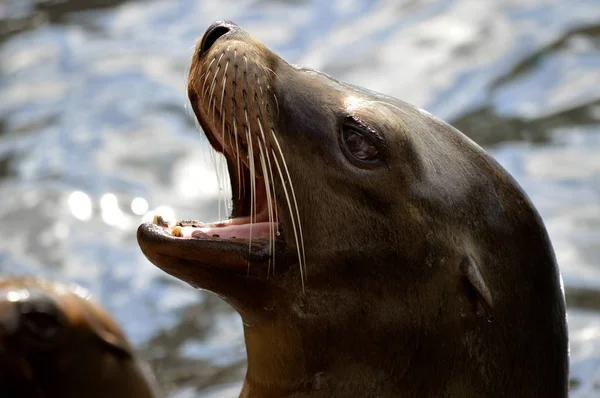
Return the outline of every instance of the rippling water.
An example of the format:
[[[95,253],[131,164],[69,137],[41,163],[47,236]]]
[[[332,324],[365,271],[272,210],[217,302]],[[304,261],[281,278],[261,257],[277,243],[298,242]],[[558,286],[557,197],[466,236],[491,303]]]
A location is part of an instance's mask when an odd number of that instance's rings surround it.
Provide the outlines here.
[[[476,0],[405,0],[395,1],[341,0],[235,1],[5,0],[0,2],[0,272],[17,274],[28,273],[77,282],[89,288],[111,310],[155,370],[165,390],[173,397],[236,397],[246,367],[240,319],[218,298],[192,289],[155,269],[142,255],[134,238],[137,225],[156,211],[207,220],[217,219],[219,190],[206,140],[201,139],[185,97],[186,74],[195,41],[214,19],[232,19],[291,62],[317,68],[343,80],[389,94],[425,108],[453,124],[487,148],[520,182],[542,214],[554,245],[567,290],[571,344],[572,397],[600,396],[600,1],[507,0],[491,2]]]

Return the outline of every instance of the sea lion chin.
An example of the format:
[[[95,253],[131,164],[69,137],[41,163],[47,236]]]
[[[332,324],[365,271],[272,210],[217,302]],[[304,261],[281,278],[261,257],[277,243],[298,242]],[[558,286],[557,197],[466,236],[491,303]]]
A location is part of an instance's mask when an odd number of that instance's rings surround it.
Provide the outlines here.
[[[565,397],[567,393],[568,353],[564,298],[552,248],[538,213],[520,187],[500,165],[460,132],[426,112],[401,101],[336,80],[320,72],[288,64],[234,23],[219,21],[210,26],[196,48],[189,75],[188,93],[194,113],[214,149],[225,155],[231,182],[233,210],[229,221],[213,224],[161,220],[139,226],[138,240],[144,254],[157,266],[194,286],[216,292],[242,315],[249,366],[241,397],[355,397],[442,396],[455,397],[498,396]]]
[[[105,310],[91,299],[89,293],[83,288],[64,285],[56,282],[30,277],[1,277],[0,282],[0,396],[13,398],[98,398],[102,397],[129,398],[155,398],[161,396],[155,382],[142,363],[137,360],[132,348],[120,328]]]

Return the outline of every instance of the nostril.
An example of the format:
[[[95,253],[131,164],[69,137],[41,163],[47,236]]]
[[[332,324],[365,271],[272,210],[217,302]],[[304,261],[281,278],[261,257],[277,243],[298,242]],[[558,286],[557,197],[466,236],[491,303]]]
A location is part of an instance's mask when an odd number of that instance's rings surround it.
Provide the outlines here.
[[[203,53],[209,50],[216,40],[230,31],[230,27],[219,21],[214,23],[208,28],[203,37],[200,48],[200,52]]]

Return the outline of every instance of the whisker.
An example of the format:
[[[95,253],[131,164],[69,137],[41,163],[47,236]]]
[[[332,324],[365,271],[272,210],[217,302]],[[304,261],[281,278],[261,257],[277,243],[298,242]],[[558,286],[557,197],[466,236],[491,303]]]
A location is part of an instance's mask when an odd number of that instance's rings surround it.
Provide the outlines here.
[[[249,254],[251,250],[252,238],[252,232],[253,220],[256,221],[256,177],[254,165],[254,158],[252,140],[250,129],[250,125],[248,117],[247,108],[247,98],[246,100],[246,109],[244,110],[245,114],[246,126],[247,124],[246,131],[248,145],[249,165],[250,175],[251,193],[250,216],[249,243]],[[249,273],[249,267],[248,270]]]
[[[270,179],[273,193],[272,192],[274,204],[273,207],[274,207],[275,229],[276,227],[275,233],[276,237],[279,233],[279,229],[278,231],[279,226],[278,219],[278,209],[276,204],[276,200],[275,185],[274,186],[275,180],[273,176],[273,172],[270,157],[270,153],[267,153],[267,159],[269,170]],[[273,257],[275,257],[275,250],[273,253]]]
[[[277,209],[274,203],[275,193],[274,188],[270,188],[274,181],[273,179],[272,168],[269,155],[267,151],[268,147],[261,121],[257,116],[257,120],[263,143],[265,147],[266,157],[268,165],[268,173],[265,166],[263,169],[263,173],[265,180],[265,188],[267,197],[270,227],[270,252],[273,262],[273,275],[275,271],[275,250],[274,241],[277,231],[273,230],[273,220],[275,217],[275,228],[278,228]]]
[[[275,93],[273,93],[273,96],[275,100],[277,113],[277,116],[279,116],[279,103],[277,97]]]
[[[302,265],[302,261],[300,245],[298,234],[296,226],[294,214],[292,212],[292,208],[290,199],[287,188],[285,179],[282,172],[276,155],[272,148],[273,159],[280,178],[290,213],[290,217],[292,224],[292,228],[294,233],[300,266],[301,281],[303,290],[304,292],[304,269]]]
[[[226,63],[225,69],[223,75],[221,96],[220,111],[221,115],[222,137],[221,141],[224,149],[225,147],[225,119],[226,113],[223,109],[224,98],[225,96],[225,91],[227,80],[227,72],[229,64],[229,59]],[[227,211],[226,200],[227,194],[224,189],[227,185],[225,182],[225,160],[223,160],[220,165],[221,165],[222,173],[221,181],[222,185],[220,188],[220,199],[222,192],[223,202],[223,208],[226,213]],[[221,203],[219,200],[219,220],[222,220],[221,213]],[[214,107],[213,109],[213,120],[214,118]]]
[[[241,199],[243,190],[243,186],[242,183],[244,178],[241,174],[241,165],[239,148],[237,126],[237,104],[235,98],[237,87],[237,74],[238,70],[237,65],[234,69],[234,75],[232,85],[232,95],[233,117],[233,125],[235,142],[236,154],[236,160],[238,184],[238,199]],[[237,54],[237,50],[234,50],[234,62]]]
[[[254,219],[256,222],[256,179],[254,161],[254,152],[252,148],[253,145],[251,132],[247,142],[248,146],[249,158],[249,162],[251,166],[250,180],[251,186],[251,197],[254,199],[253,206],[251,206],[250,212],[254,211]],[[248,116],[248,111],[249,105],[247,92],[244,88],[242,91],[245,106],[244,111],[247,128],[249,132],[251,127]],[[245,87],[249,88],[247,76],[248,66],[248,61],[245,53],[243,57],[245,64],[245,69],[243,73]]]
[[[220,188],[220,181],[217,163],[217,152],[213,150],[209,150],[209,152],[211,163],[216,172],[215,178],[217,179],[217,183],[219,190]]]
[[[272,203],[270,187],[265,158],[264,151],[266,151],[266,143],[262,143],[258,139],[259,152],[262,171],[264,179],[268,210],[269,230],[269,253],[271,254],[273,251],[274,242],[273,233],[273,218]],[[267,274],[268,275],[271,268],[271,255],[269,259]],[[263,151],[263,144],[265,145],[265,149]],[[273,269],[273,275],[274,273],[274,267]]]
[[[271,72],[274,76],[274,77],[278,78],[278,76],[275,71],[274,71],[271,69],[267,67],[262,67],[269,72]]]
[[[221,67],[220,63],[223,56],[224,56],[224,51],[220,56],[217,62],[218,63],[210,88],[210,92],[207,110],[210,110],[210,106],[211,106],[213,101],[212,101],[216,84],[217,76],[221,68]],[[214,112],[213,114],[213,121],[214,119]]]
[[[264,142],[266,154],[266,158],[268,163],[269,174],[266,173],[266,169],[263,173],[265,176],[265,181],[268,181],[270,176],[271,183],[271,187],[267,183],[265,187],[268,196],[271,196],[271,188],[272,190],[272,199],[270,204],[269,202],[269,207],[270,217],[269,221],[272,222],[273,220],[272,214],[274,210],[275,228],[278,228],[277,209],[273,204],[275,197],[275,191],[273,174],[272,167],[270,159],[270,153],[267,151],[268,147],[267,141],[264,132],[260,117],[257,116],[257,121],[263,142]],[[273,243],[270,247],[271,255],[273,259],[273,274],[275,271],[275,247]],[[259,115],[262,116],[262,112],[257,98],[255,97],[256,102],[259,110]],[[275,239],[276,233],[279,231],[271,231],[273,238],[271,239]],[[262,86],[259,85],[260,90],[263,94]],[[256,83],[258,84],[258,78]]]
[[[226,199],[225,186],[226,188],[225,179],[225,156],[219,156],[218,171],[217,169],[218,183],[219,194],[218,201],[218,220],[222,220],[221,205],[226,213]],[[225,147],[225,139],[224,141],[225,133],[225,113],[222,113],[222,139],[223,147]]]
[[[227,72],[229,65],[229,59],[226,63],[226,64],[223,76],[222,89],[222,95],[221,99],[220,108],[221,114],[223,114],[223,106],[224,102],[226,85],[227,79]]]
[[[225,168],[226,173],[224,174],[225,178],[224,182],[225,190],[225,197],[224,206],[226,213],[226,217],[230,214],[232,209],[233,187],[232,183],[230,180],[230,175],[227,171],[228,167],[227,158],[225,158]],[[229,148],[233,148],[233,139],[230,125],[227,123],[226,130],[226,138],[229,142]]]
[[[203,98],[206,98],[205,93],[205,88],[208,78],[210,74],[209,73],[211,67],[214,62],[215,60],[216,62],[216,57],[214,57],[211,61],[206,70],[205,76],[202,89],[202,94]]]
[[[239,148],[238,139],[237,123],[236,112],[236,103],[234,98],[233,105],[233,126],[234,132],[233,134],[235,138],[236,156],[237,171],[238,179],[238,199],[242,199],[242,192],[243,194],[242,185],[243,177],[241,174],[241,164]]]
[[[305,253],[301,223],[300,216],[298,208],[297,201],[294,188],[284,156],[276,136],[275,130],[271,129],[272,136],[274,141],[281,156],[282,161],[290,187],[294,204],[299,230],[300,239],[302,250],[302,261],[304,264],[304,272],[306,275],[306,262]]]

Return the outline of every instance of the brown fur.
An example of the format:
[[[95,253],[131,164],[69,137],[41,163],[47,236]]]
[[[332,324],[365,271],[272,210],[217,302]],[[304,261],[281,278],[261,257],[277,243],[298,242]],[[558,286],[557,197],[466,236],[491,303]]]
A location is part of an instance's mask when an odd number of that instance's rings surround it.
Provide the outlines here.
[[[238,178],[231,146],[220,145],[221,116],[224,111],[228,131],[232,129],[232,115],[248,113],[252,139],[260,140],[259,129],[274,130],[286,160],[298,203],[306,256],[306,286],[302,287],[291,216],[281,184],[274,186],[283,238],[279,238],[275,274],[269,275],[267,242],[257,241],[250,252],[245,241],[210,239],[179,239],[167,236],[153,225],[141,225],[137,236],[143,251],[154,264],[195,286],[216,292],[242,314],[248,357],[248,370],[241,397],[566,397],[568,363],[565,307],[553,251],[543,224],[530,201],[506,171],[464,135],[438,119],[401,101],[336,81],[323,73],[291,66],[232,22],[218,22],[209,28],[192,61],[188,91],[194,112],[214,148],[226,152],[232,183]],[[383,137],[382,162],[378,167],[362,168],[354,166],[340,149],[340,133],[350,118]],[[237,199],[234,185],[234,216],[247,212],[248,198]],[[202,88],[207,75],[217,82],[212,96]],[[266,146],[274,147],[272,135],[267,135]],[[219,84],[227,73],[225,89]]]
[[[1,397],[38,398],[98,398],[102,397],[131,398],[153,398],[159,396],[153,381],[137,360],[129,343],[118,325],[101,306],[69,287],[53,282],[32,278],[0,278],[0,392]],[[15,299],[20,292],[25,294]]]

